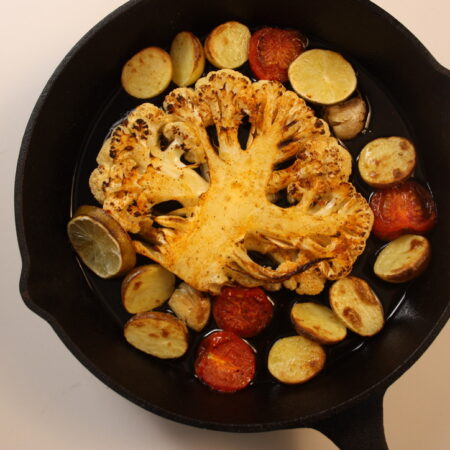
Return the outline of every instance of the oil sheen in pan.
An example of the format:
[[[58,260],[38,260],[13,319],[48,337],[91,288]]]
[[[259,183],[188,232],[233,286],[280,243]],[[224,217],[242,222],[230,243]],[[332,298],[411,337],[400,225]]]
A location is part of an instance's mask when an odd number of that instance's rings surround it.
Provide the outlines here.
[[[143,101],[130,96],[121,88],[119,79],[116,88],[100,107],[97,115],[90,125],[86,124],[86,136],[72,184],[72,210],[83,204],[97,204],[89,189],[88,182],[89,175],[96,166],[95,160],[101,146],[111,127]],[[387,136],[403,136],[415,142],[414,136],[405,123],[391,93],[348,55],[344,55],[352,64],[358,75],[358,89],[367,101],[370,109],[370,120],[365,130],[355,138],[342,143],[352,155],[354,163],[364,145],[375,138]],[[289,319],[291,306],[298,301],[313,301],[328,305],[328,284],[322,293],[316,296],[301,296],[285,289],[270,294],[275,304],[273,319],[267,328],[257,336],[248,340],[257,353],[257,368],[255,383],[276,382],[267,371],[267,356],[272,344],[279,338],[296,334]],[[352,273],[366,280],[382,302],[387,320],[397,311],[401,304],[409,285],[399,285],[389,284],[377,278],[373,273],[373,266],[376,255],[383,243],[372,236],[367,241],[366,249],[355,264]],[[120,328],[130,317],[121,304],[120,293],[121,280],[102,280],[82,266],[82,270],[89,285],[105,308],[105,311]],[[190,343],[188,352],[181,358],[174,360],[161,360],[161,364],[166,364],[177,370],[185,371],[188,377],[194,375],[193,365],[198,344],[203,336],[218,328],[211,317],[201,334],[190,331]],[[365,339],[349,331],[347,338],[340,343],[325,347],[327,352],[327,363],[324,370],[331,370],[334,363],[356,351],[364,345]],[[360,179],[355,163],[351,181],[359,192],[368,199],[373,190]],[[172,83],[163,94],[148,101],[160,106],[168,92],[176,87]],[[332,49],[332,46],[311,38],[309,48],[318,47]],[[415,172],[415,177],[421,181],[426,182],[419,164]],[[249,124],[240,127],[240,138],[245,140]],[[247,63],[239,69],[244,74],[253,78],[249,68]],[[138,264],[149,264],[148,259],[138,256]],[[207,63],[205,73],[216,69]],[[316,112],[320,117],[320,110],[311,105]],[[159,310],[168,310],[167,305],[163,305]]]

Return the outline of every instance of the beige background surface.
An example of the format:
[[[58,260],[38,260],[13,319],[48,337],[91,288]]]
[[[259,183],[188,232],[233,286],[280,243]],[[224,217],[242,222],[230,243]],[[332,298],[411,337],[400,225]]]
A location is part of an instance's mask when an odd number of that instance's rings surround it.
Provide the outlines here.
[[[1,248],[2,300],[0,304],[0,448],[7,450],[102,449],[209,450],[213,444],[216,450],[252,449],[267,450],[276,448],[284,450],[305,449],[323,450],[337,448],[315,430],[293,430],[247,435],[240,435],[200,430],[177,424],[148,413],[116,394],[91,375],[66,349],[48,325],[25,307],[18,293],[20,262],[14,229],[13,208],[13,185],[16,161],[22,134],[33,106],[41,90],[58,63],[79,38],[108,13],[124,2],[120,0],[23,0],[19,2],[1,2],[0,11],[0,99],[1,144],[0,149],[1,196],[0,204],[2,221]],[[425,354],[388,392],[385,398],[385,427],[390,448],[396,450],[445,450],[450,448],[450,366],[448,356],[450,329],[448,325]],[[414,33],[444,66],[450,67],[448,28],[450,5],[447,0],[376,0],[378,4],[390,12]]]

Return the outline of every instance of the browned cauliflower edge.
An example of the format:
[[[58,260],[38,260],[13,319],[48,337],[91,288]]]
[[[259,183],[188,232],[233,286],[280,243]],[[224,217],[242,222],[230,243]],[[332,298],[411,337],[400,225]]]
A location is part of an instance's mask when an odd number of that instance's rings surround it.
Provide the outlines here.
[[[234,70],[218,70],[198,80],[194,88],[177,88],[167,95],[162,109],[146,102],[139,106],[114,128],[98,154],[98,166],[91,174],[90,187],[94,196],[127,231],[136,235],[135,249],[170,270],[195,289],[216,294],[225,285],[261,286],[271,290],[278,290],[282,285],[301,294],[318,294],[328,278],[332,280],[347,276],[357,258],[363,251],[373,223],[373,215],[366,201],[348,180],[351,172],[351,156],[330,133],[325,122],[317,118],[303,100],[276,81],[252,81]],[[238,135],[244,119],[248,121],[250,129],[246,145],[241,146]],[[253,254],[263,255],[273,264],[258,263]],[[178,205],[165,213],[164,205]],[[216,138],[210,136],[213,128]]]

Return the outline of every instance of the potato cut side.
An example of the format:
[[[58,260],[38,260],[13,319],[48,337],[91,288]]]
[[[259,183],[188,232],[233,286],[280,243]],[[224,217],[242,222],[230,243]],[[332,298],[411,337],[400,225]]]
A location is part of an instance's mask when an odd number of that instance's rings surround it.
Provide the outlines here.
[[[379,188],[387,187],[405,180],[411,175],[416,164],[416,154],[414,146],[407,138],[393,136],[385,138],[379,138],[370,142],[364,147],[359,156],[358,163],[359,172],[364,181],[371,186]]]
[[[69,222],[67,228],[68,237],[74,249],[85,265],[101,278],[107,279],[122,276],[136,265],[136,253],[131,240],[128,234],[112,216],[102,209],[94,206],[84,205],[79,207],[72,218]]]
[[[135,315],[126,324],[124,328],[124,335],[127,341],[136,348],[146,353],[159,358],[164,359],[176,358],[181,356],[187,351],[188,345],[188,331],[184,322],[173,316],[167,313],[151,311]]]
[[[209,297],[205,294],[191,287],[183,281],[173,293],[169,301],[169,306],[177,316],[184,321],[185,321],[188,327],[196,331],[201,331],[204,327],[209,319],[211,308],[211,303]]]
[[[365,127],[367,115],[367,109],[366,102],[359,96],[337,104],[325,107],[324,116],[325,120],[330,124],[336,137],[346,140],[356,137]]]
[[[175,276],[170,272],[158,264],[151,264],[137,267],[128,274],[124,279],[122,283],[121,292],[123,306],[129,313],[134,314],[151,310],[161,305],[170,298],[174,290],[175,284]]]
[[[320,372],[324,366],[326,358],[325,350],[319,344],[308,339],[302,336],[292,336],[277,340],[270,350],[268,358],[268,368],[270,373],[278,380],[283,383],[290,384],[294,384],[306,382]]]
[[[330,305],[335,313],[345,324],[350,329],[356,333],[363,336],[371,336],[379,332],[382,328],[384,324],[384,314],[382,304],[367,283],[363,280],[354,276],[350,276],[336,281],[329,290]]]
[[[170,55],[162,49],[157,47],[148,47],[135,54],[123,67],[121,79],[122,85],[126,92],[134,97],[143,99],[155,97],[163,92],[169,85],[172,78],[172,74],[173,70]]]
[[[374,267],[374,271],[377,276],[382,279],[389,282],[398,283],[409,281],[418,276],[425,270],[429,263],[431,255],[431,247],[428,240],[424,237],[419,235],[412,235],[404,235],[392,241],[387,245],[383,249],[378,255]]]
[[[344,339],[347,333],[347,329],[341,320],[335,314],[331,309],[323,305],[309,302],[303,303],[296,303],[291,310],[291,319],[295,328],[298,333],[318,342],[322,344],[331,344],[336,343]]]
[[[302,53],[293,61],[289,67],[288,72],[289,80],[294,90],[305,99],[318,104],[329,105],[337,103],[344,100],[352,94],[355,89],[357,84],[357,80],[355,72],[351,65],[341,54],[329,50],[313,49]]]
[[[196,36],[190,32],[180,32],[175,37],[171,45],[170,54],[173,66],[173,71],[172,78],[173,82],[179,86],[187,86],[193,84],[203,73],[205,65],[205,58],[202,44]]]
[[[205,54],[210,63],[219,68],[226,68],[231,69],[236,68],[244,64],[248,59],[248,51],[251,34],[248,27],[238,22],[230,21],[218,26],[210,33],[205,42]]]

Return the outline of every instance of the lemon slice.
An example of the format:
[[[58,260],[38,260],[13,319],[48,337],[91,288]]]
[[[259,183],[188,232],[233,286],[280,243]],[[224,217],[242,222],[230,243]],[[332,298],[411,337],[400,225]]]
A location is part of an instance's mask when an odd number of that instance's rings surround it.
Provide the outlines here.
[[[289,67],[288,72],[289,80],[294,90],[302,97],[312,102],[327,105],[334,104],[344,100],[355,90],[357,83],[356,74],[350,63],[340,54],[329,50],[313,49],[303,53],[294,60]]]
[[[68,235],[73,247],[85,265],[101,278],[110,278],[122,275],[135,266],[136,262],[136,254],[131,240],[129,236],[123,229],[118,222],[102,209],[92,206],[85,205],[80,207],[69,222],[67,228]]]

